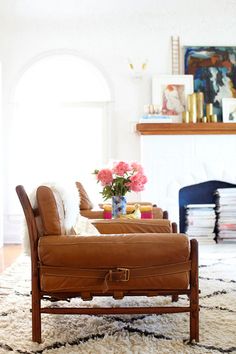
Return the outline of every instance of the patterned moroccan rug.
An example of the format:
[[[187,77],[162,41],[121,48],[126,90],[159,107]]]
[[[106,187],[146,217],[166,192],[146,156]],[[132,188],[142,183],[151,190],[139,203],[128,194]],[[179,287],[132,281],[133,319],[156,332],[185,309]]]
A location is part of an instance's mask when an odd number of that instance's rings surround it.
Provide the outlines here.
[[[42,333],[43,341],[41,345],[31,342],[30,287],[30,266],[29,257],[21,256],[16,263],[5,271],[0,277],[0,353],[44,354],[61,353],[122,354],[187,353],[236,353],[236,244],[230,244],[215,245],[200,245],[200,286],[201,290],[200,303],[200,343],[188,344],[189,330],[189,314],[100,316],[42,315]],[[137,302],[141,305],[157,305],[161,303],[170,303],[170,298],[146,298],[131,298],[119,301],[109,300],[105,298],[95,299],[89,304],[93,306],[104,306],[113,301],[115,307],[124,304],[130,306]],[[73,306],[78,305],[83,306],[83,302],[79,300],[73,300],[70,305]],[[182,304],[186,304],[187,300],[183,297],[179,300]]]

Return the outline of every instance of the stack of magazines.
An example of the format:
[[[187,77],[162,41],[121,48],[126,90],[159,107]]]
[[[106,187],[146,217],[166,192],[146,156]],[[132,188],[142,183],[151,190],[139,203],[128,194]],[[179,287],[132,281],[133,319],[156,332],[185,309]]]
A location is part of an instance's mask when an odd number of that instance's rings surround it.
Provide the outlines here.
[[[236,239],[236,188],[224,188],[216,190],[216,199],[217,221],[217,239]]]
[[[186,226],[186,232],[190,238],[196,238],[202,240],[208,241],[212,241],[215,237],[216,216],[215,209],[215,204],[190,204],[186,206],[186,218],[185,222]]]

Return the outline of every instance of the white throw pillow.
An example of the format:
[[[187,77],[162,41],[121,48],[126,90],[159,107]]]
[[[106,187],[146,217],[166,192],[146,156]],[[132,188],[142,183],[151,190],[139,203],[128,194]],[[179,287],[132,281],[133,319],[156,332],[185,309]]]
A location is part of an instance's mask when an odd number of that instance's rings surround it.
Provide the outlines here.
[[[100,235],[99,231],[97,229],[91,222],[89,219],[79,214],[77,218],[77,220],[74,226],[73,227],[74,230],[77,235],[85,236]]]

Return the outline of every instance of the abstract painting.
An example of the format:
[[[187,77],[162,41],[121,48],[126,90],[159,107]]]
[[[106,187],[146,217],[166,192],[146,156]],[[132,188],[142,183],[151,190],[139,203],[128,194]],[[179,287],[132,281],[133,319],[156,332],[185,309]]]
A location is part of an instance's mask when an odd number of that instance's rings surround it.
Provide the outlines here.
[[[218,121],[222,121],[222,98],[232,98],[236,97],[236,47],[226,46],[184,46],[184,73],[194,75],[194,91],[196,92],[200,91],[204,93],[204,103],[213,103],[214,112],[218,117]]]

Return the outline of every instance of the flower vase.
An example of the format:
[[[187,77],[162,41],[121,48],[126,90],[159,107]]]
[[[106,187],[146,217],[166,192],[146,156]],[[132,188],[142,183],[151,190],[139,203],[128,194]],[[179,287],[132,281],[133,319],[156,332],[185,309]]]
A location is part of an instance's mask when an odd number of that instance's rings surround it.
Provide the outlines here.
[[[127,205],[126,197],[124,196],[112,196],[112,218],[117,218],[121,215],[127,214],[126,213],[126,203]]]

